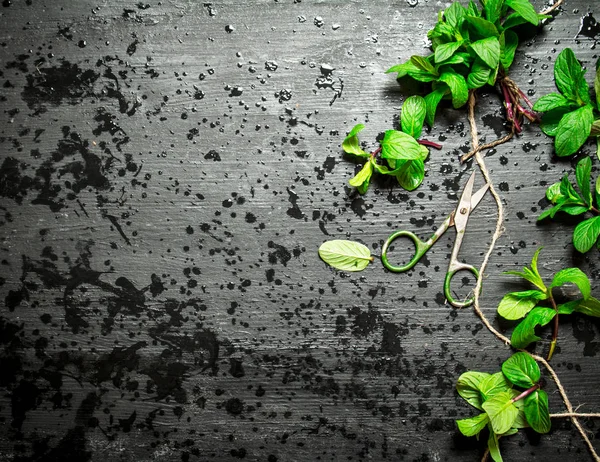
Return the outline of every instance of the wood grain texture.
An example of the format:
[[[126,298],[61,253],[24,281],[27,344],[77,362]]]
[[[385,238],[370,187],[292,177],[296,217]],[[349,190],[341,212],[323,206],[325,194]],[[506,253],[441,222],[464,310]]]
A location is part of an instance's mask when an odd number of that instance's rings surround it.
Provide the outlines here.
[[[387,273],[377,259],[364,273],[344,274],[331,270],[318,258],[317,247],[327,239],[356,239],[378,253],[389,233],[403,227],[427,238],[453,208],[460,188],[475,165],[457,161],[470,148],[466,112],[445,107],[427,138],[443,143],[443,150],[430,153],[424,185],[410,194],[388,182],[377,182],[360,198],[347,184],[357,166],[340,151],[341,140],[356,122],[368,125],[361,136],[371,147],[382,131],[396,127],[404,93],[386,68],[427,49],[426,34],[442,4],[422,0],[413,8],[405,1],[129,1],[4,1],[0,11],[1,292],[5,303],[0,316],[0,461],[205,461],[210,460],[295,461],[338,460],[475,461],[482,455],[481,445],[458,434],[454,420],[474,414],[453,390],[457,377],[467,369],[495,371],[511,352],[488,332],[469,309],[457,310],[446,305],[441,289],[454,236],[451,229],[411,272],[401,275]],[[558,268],[575,264],[588,273],[598,296],[598,251],[575,255],[570,238],[574,222],[535,223],[545,203],[544,190],[575,165],[553,155],[552,140],[528,125],[521,136],[485,156],[506,205],[505,232],[492,258],[484,288],[484,312],[493,320],[498,300],[516,284],[501,272],[523,267],[542,244],[541,272],[548,277]],[[590,70],[598,57],[592,38],[575,38],[588,3],[567,0],[564,9],[544,28],[526,38],[518,50],[512,77],[533,98],[553,90],[552,65],[558,52],[569,45]],[[584,412],[600,411],[598,322],[574,315],[562,320],[558,348],[553,362],[573,402]],[[588,460],[589,453],[568,421],[554,421],[551,434],[540,437],[525,431],[500,443],[505,460]],[[492,199],[487,197],[472,215],[460,257],[480,265],[496,219]],[[489,88],[480,94],[477,119],[482,140],[490,141],[504,133],[499,95]],[[564,410],[555,389],[548,382],[551,412]],[[550,340],[546,331],[536,351],[544,351]],[[594,436],[599,422],[585,421]],[[474,281],[455,289],[468,293]]]

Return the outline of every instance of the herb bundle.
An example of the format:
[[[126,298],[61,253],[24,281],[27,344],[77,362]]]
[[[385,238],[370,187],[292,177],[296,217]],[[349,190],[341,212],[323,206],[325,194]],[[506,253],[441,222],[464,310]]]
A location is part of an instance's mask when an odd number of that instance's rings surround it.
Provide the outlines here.
[[[555,151],[558,156],[570,156],[579,150],[590,136],[595,136],[598,141],[598,152],[600,152],[600,59],[596,64],[596,73],[594,83],[596,98],[595,105],[590,96],[588,84],[585,78],[586,73],[570,48],[566,48],[558,55],[554,67],[554,73],[555,83],[560,93],[551,93],[542,97],[534,104],[533,109],[544,113],[541,122],[541,128],[547,135],[555,138]]]
[[[590,184],[590,176],[592,165],[590,157],[586,157],[578,162],[576,169],[576,180],[580,193],[576,190],[569,180],[568,174],[564,176],[561,181],[553,184],[546,190],[546,197],[554,206],[541,214],[537,219],[553,218],[559,211],[575,216],[579,216],[589,213],[595,215],[577,224],[573,234],[573,244],[577,251],[584,253],[590,250],[596,242],[599,249],[600,243],[597,239],[600,235],[600,186],[600,177],[596,182],[593,191]]]
[[[483,412],[474,417],[458,420],[457,424],[460,432],[467,437],[478,436],[487,427],[489,433],[487,443],[489,452],[493,460],[497,462],[502,461],[498,440],[502,437],[513,435],[520,429],[530,427],[538,433],[548,433],[551,427],[548,406],[548,398],[546,392],[540,389],[540,369],[535,360],[528,353],[518,352],[513,355],[502,364],[502,371],[492,374],[474,371],[465,372],[459,377],[456,388],[460,396],[472,406]],[[512,387],[516,387],[526,390],[522,391]]]
[[[512,29],[519,25],[527,23],[537,26],[540,20],[549,17],[537,13],[529,0],[485,0],[481,9],[471,0],[466,8],[457,2],[452,3],[445,11],[439,13],[437,24],[427,34],[432,44],[433,53],[428,56],[420,56],[414,55],[407,61],[392,67],[386,72],[397,72],[397,78],[408,77],[420,82],[431,84],[431,90],[425,97],[427,123],[432,127],[438,105],[442,99],[450,99],[454,108],[460,108],[467,103],[469,91],[488,85],[499,85],[506,105],[507,118],[516,132],[520,132],[523,117],[535,122],[538,116],[530,110],[531,104],[527,97],[507,75],[509,69],[513,61],[518,44],[518,36]],[[530,107],[525,108],[522,102]]]
[[[362,169],[349,181],[350,185],[356,187],[360,194],[364,194],[367,190],[374,172],[395,177],[400,185],[406,190],[411,191],[415,189],[422,183],[425,173],[424,162],[429,154],[428,147],[442,148],[436,143],[420,139],[426,114],[426,102],[421,96],[411,96],[403,103],[400,119],[402,131],[392,130],[387,130],[380,143],[380,147],[371,153],[367,153],[361,148],[358,133],[366,127],[362,124],[356,124],[341,144],[344,152],[366,161]],[[378,162],[378,156],[385,161],[384,165]]]
[[[537,263],[541,248],[535,252],[531,264],[531,268],[525,267],[522,272],[510,271],[505,273],[519,276],[534,285],[536,289],[509,293],[502,298],[497,310],[500,316],[508,320],[518,320],[524,318],[514,329],[511,338],[511,343],[514,348],[522,349],[539,340],[535,332],[536,327],[548,325],[554,319],[554,328],[547,359],[551,359],[557,342],[559,321],[559,315],[577,312],[595,317],[600,317],[600,301],[591,296],[591,285],[587,276],[579,268],[567,268],[559,271],[554,275],[550,285],[546,286],[538,270]],[[558,305],[553,294],[553,289],[559,288],[567,284],[577,285],[582,297]],[[551,306],[538,306],[543,302]]]

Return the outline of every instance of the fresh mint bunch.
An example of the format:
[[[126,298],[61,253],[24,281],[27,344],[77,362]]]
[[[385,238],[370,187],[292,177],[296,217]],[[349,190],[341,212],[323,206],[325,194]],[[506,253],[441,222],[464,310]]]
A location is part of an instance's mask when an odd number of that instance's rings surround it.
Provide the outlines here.
[[[573,244],[578,251],[584,253],[590,250],[596,242],[599,249],[600,243],[597,239],[600,235],[600,186],[600,176],[596,181],[594,190],[590,184],[590,176],[592,165],[591,159],[587,157],[578,162],[576,169],[576,180],[580,193],[576,190],[569,180],[568,174],[564,176],[561,181],[550,186],[546,192],[546,197],[554,206],[544,212],[538,217],[538,221],[547,218],[554,218],[556,213],[563,212],[571,215],[578,216],[590,213],[594,215],[577,224],[573,234]]]
[[[509,293],[502,298],[497,310],[500,316],[508,320],[516,320],[523,319],[514,329],[511,338],[511,343],[514,348],[520,349],[525,348],[536,341],[540,340],[535,331],[538,326],[544,326],[554,320],[554,329],[548,355],[548,360],[552,357],[558,337],[559,315],[577,312],[595,317],[600,317],[600,301],[591,296],[591,286],[588,278],[579,268],[568,268],[558,271],[554,276],[550,285],[546,286],[538,270],[537,263],[541,248],[535,252],[531,264],[531,268],[525,267],[522,272],[514,271],[509,271],[505,273],[519,276],[534,285],[536,289]],[[553,295],[553,289],[561,287],[568,284],[577,285],[582,297],[558,305]]]
[[[357,124],[348,134],[342,143],[342,148],[344,152],[364,161],[364,166],[349,182],[360,194],[364,194],[368,189],[373,173],[394,176],[402,187],[409,191],[416,189],[423,181],[425,173],[424,162],[430,153],[428,147],[442,148],[436,143],[419,139],[421,135],[426,113],[426,106],[424,98],[417,96],[410,96],[403,104],[400,118],[401,130],[387,130],[380,143],[380,147],[371,153],[367,153],[361,148],[358,133],[366,127],[362,124]],[[378,162],[379,157],[383,163]]]
[[[480,432],[487,427],[489,433],[487,442],[490,455],[495,462],[502,462],[498,439],[512,435],[520,429],[530,427],[538,433],[548,433],[551,427],[547,393],[540,389],[540,369],[535,360],[527,353],[517,352],[502,364],[502,372],[491,374],[483,372],[469,371],[464,373],[459,377],[456,388],[460,396],[471,405],[482,412],[475,417],[457,420],[458,429],[463,435],[479,437]]]
[[[466,8],[456,1],[438,15],[438,22],[427,34],[432,44],[433,53],[427,56],[413,56],[407,61],[388,69],[387,73],[396,72],[399,78],[408,77],[431,85],[431,91],[425,96],[426,110],[426,122],[432,127],[438,105],[442,99],[450,99],[454,108],[460,108],[467,103],[469,91],[488,85],[499,85],[505,100],[507,111],[507,117],[517,132],[521,132],[521,123],[524,116],[531,120],[537,120],[537,115],[521,105],[522,100],[531,107],[531,103],[514,82],[506,76],[514,59],[519,40],[517,35],[511,28],[528,22],[536,27],[541,19],[548,17],[537,13],[529,0],[485,0],[481,9],[471,0]]]
[[[595,136],[598,141],[598,149],[600,154],[600,95],[600,59],[596,65],[596,73],[594,83],[596,98],[596,103],[592,101],[585,76],[586,70],[584,70],[571,49],[566,47],[558,56],[554,66],[555,83],[560,93],[551,93],[542,97],[534,104],[533,109],[544,113],[541,122],[541,128],[547,135],[555,138],[555,151],[558,156],[568,156],[577,152],[590,136]]]

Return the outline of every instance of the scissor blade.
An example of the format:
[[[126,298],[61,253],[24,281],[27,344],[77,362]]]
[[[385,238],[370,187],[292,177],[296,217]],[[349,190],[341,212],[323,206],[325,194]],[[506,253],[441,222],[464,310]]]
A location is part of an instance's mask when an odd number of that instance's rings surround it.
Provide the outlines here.
[[[474,184],[475,172],[473,172],[466,183],[458,205],[455,211],[454,216],[454,220],[457,234],[463,232],[466,228],[466,227],[471,209],[471,205],[473,186]]]
[[[476,208],[481,201],[485,195],[489,188],[489,184],[487,184],[481,188],[476,192],[472,195],[471,199],[470,208],[471,211]],[[455,225],[454,219],[455,211],[453,211],[449,225],[451,227]]]

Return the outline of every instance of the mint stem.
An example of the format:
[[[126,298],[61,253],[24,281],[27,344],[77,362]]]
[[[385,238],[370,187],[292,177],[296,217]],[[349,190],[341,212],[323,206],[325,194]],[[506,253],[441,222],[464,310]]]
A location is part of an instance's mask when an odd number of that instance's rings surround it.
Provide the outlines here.
[[[531,394],[540,388],[540,384],[538,383],[523,392],[511,400],[513,403],[522,399]]]
[[[533,104],[531,102],[521,89],[519,87],[518,91],[520,96],[526,103],[530,108],[533,108]]]
[[[505,84],[502,83],[500,84],[504,98],[507,112],[507,116],[508,120],[512,122],[517,133],[520,133],[522,130],[513,110],[513,104],[511,96]]]
[[[382,151],[382,147],[381,146],[374,151],[370,153],[371,157],[373,158]]]
[[[523,107],[519,104],[518,106],[517,104],[517,109],[526,117],[532,122],[537,122],[539,119],[539,115],[536,113]]]
[[[419,139],[421,140],[417,140],[418,143],[422,145],[434,148],[440,150],[442,149],[442,145],[431,141],[425,140]]]

